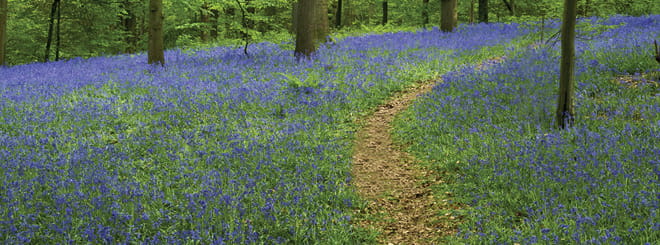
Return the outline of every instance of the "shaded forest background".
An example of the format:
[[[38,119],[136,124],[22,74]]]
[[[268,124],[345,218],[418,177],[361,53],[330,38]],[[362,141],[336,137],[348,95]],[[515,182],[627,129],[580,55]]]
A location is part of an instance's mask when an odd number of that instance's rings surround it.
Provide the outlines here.
[[[90,57],[102,55],[143,52],[147,49],[148,0],[8,0],[6,63],[12,65],[43,61],[47,58],[54,59],[66,59],[76,57]],[[164,40],[166,49],[177,47],[196,47],[240,44],[247,35],[250,41],[291,42],[293,35],[295,0],[164,0]],[[441,0],[326,0],[328,20],[332,32],[352,33],[436,26],[440,24]],[[562,12],[563,2],[558,0],[526,1],[504,0],[458,0],[458,23],[529,21],[558,18]],[[626,1],[622,0],[579,0],[578,5],[578,17],[605,16],[618,14],[635,16],[660,13],[660,4],[653,0]],[[52,25],[56,29],[51,36],[49,41],[49,29]],[[53,8],[57,1],[58,9]]]

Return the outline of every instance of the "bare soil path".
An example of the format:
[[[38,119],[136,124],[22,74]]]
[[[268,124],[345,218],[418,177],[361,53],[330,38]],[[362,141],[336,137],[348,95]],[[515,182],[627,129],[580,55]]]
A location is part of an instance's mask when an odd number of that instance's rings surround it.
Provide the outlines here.
[[[415,158],[403,150],[403,146],[394,144],[391,138],[392,122],[396,115],[408,108],[417,97],[430,91],[438,81],[427,81],[418,83],[413,87],[397,94],[390,98],[373,113],[362,121],[363,127],[358,131],[353,156],[353,183],[359,194],[369,202],[367,209],[358,211],[369,218],[359,220],[359,225],[368,228],[373,228],[382,231],[379,241],[380,244],[430,244],[432,239],[453,233],[451,222],[447,222],[452,216],[439,216],[437,211],[450,208],[446,202],[436,201],[429,186],[442,181],[434,178],[435,174],[415,164]]]

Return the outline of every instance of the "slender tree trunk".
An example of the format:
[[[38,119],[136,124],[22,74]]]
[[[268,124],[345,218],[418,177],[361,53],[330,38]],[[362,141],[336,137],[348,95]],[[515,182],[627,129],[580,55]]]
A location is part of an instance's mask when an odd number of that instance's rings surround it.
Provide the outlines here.
[[[386,25],[388,21],[388,1],[383,1],[382,4],[382,25]]]
[[[162,0],[150,0],[149,5],[149,40],[148,59],[148,63],[150,64],[159,63],[162,67],[165,64],[164,53],[163,21],[164,18],[163,13],[163,9]]]
[[[242,21],[241,20],[242,24],[244,30],[241,31],[243,37],[244,43],[244,54],[249,57],[248,48],[250,41],[250,37],[249,30],[253,29],[253,25],[252,23],[248,18],[246,10],[239,0],[236,0],[236,2],[239,7],[241,11]],[[249,0],[247,0],[245,4],[249,4]]]
[[[470,24],[474,23],[474,4],[475,6],[474,0],[470,0],[469,17],[469,22]]]
[[[7,30],[8,8],[8,1],[6,0],[0,0],[0,67],[5,66],[7,62],[6,61],[5,56],[6,58],[6,50]]]
[[[316,49],[315,42],[316,38],[315,34],[317,31],[315,31],[317,15],[320,11],[315,10],[317,0],[298,0],[297,6],[296,37],[296,43],[294,55],[299,59],[310,56]]]
[[[201,7],[200,12],[200,21],[202,25],[202,27],[200,33],[200,38],[201,42],[206,43],[209,41],[210,33],[210,24],[211,20],[210,15],[211,11],[210,11],[208,2],[204,1]]]
[[[55,61],[58,61],[60,58],[61,37],[60,26],[61,28],[61,5],[63,4],[59,3],[57,9],[57,14],[56,21],[57,19],[56,30],[56,44],[55,57]]]
[[[489,13],[488,4],[488,0],[479,0],[478,10],[479,22],[486,23],[488,23],[488,11]]]
[[[564,0],[564,6],[563,21],[561,31],[561,55],[562,53],[560,68],[560,85],[557,110],[556,115],[556,119],[558,127],[564,129],[573,125],[575,116],[573,103],[574,91],[574,78],[575,56],[575,34],[576,16],[577,0]]]
[[[457,9],[456,11],[457,4],[457,0],[441,0],[441,30],[447,32],[452,32],[457,25]]]
[[[515,6],[514,0],[508,0],[510,1],[504,0],[503,1],[512,16],[514,16],[516,15]]]
[[[60,0],[54,0],[52,5],[51,6],[51,10],[49,22],[49,27],[46,46],[45,54],[45,58],[44,61],[47,62],[50,60],[50,52],[52,41],[54,25],[54,22],[56,13]]]
[[[429,14],[428,10],[429,4],[429,0],[423,0],[422,5],[422,27],[426,28],[426,27],[429,23]]]
[[[342,22],[342,0],[338,0],[337,11],[336,10],[335,23],[335,27],[337,28],[341,28]]]
[[[509,0],[511,5],[511,12],[512,16],[518,16],[517,14],[516,3],[515,5],[515,0]]]

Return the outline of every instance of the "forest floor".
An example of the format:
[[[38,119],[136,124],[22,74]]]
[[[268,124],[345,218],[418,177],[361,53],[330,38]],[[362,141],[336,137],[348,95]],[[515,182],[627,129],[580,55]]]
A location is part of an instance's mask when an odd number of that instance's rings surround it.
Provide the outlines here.
[[[406,146],[393,142],[391,137],[393,128],[392,123],[398,114],[406,110],[418,97],[430,92],[441,80],[430,80],[419,82],[389,98],[371,114],[360,121],[361,129],[357,132],[353,158],[352,177],[358,194],[368,202],[365,209],[358,211],[366,217],[358,220],[359,226],[380,231],[379,244],[430,244],[456,232],[459,220],[452,214],[452,210],[460,209],[461,205],[450,201],[452,193],[444,193],[442,197],[435,197],[430,187],[442,184],[441,173],[437,173],[420,165],[415,157],[404,151]],[[477,70],[483,70],[504,61],[506,56],[489,58],[473,68]]]
[[[353,183],[361,197],[368,202],[367,207],[359,212],[367,217],[358,221],[363,228],[380,230],[379,244],[430,244],[433,239],[454,233],[455,222],[451,216],[438,215],[439,210],[445,210],[454,208],[446,200],[438,202],[429,186],[443,182],[434,178],[438,175],[420,166],[414,157],[403,150],[406,147],[395,143],[391,140],[392,122],[399,113],[405,111],[417,97],[429,92],[438,83],[437,79],[418,83],[413,87],[398,93],[379,106],[375,112],[361,121],[362,127],[357,133],[353,157]]]

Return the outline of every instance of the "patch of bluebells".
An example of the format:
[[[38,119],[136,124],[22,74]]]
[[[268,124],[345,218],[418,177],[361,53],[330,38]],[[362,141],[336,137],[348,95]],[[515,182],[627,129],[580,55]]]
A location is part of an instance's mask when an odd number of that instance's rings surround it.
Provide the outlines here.
[[[166,68],[148,66],[144,55],[126,55],[30,64],[0,69],[0,241],[7,243],[142,243],[152,244],[198,242],[213,244],[288,244],[335,243],[353,243],[362,239],[350,222],[351,207],[357,200],[349,185],[352,121],[394,91],[412,83],[408,68],[451,69],[455,58],[484,46],[501,44],[529,32],[517,25],[491,24],[464,27],[453,35],[434,30],[353,37],[322,47],[312,61],[296,62],[291,51],[269,43],[252,44],[248,58],[239,49],[224,47],[193,51],[172,50],[166,52]]]
[[[413,143],[412,150],[439,168],[456,174],[448,190],[457,195],[457,200],[467,205],[464,221],[456,238],[463,242],[479,244],[564,244],[653,244],[660,240],[660,139],[660,104],[657,95],[657,81],[633,87],[619,82],[614,77],[630,74],[623,68],[633,63],[635,72],[646,73],[657,72],[657,65],[653,59],[653,38],[660,35],[660,15],[640,17],[617,16],[597,21],[605,25],[620,25],[595,34],[591,39],[579,42],[576,69],[576,125],[567,131],[553,128],[559,68],[559,47],[528,47],[510,52],[502,63],[490,64],[480,68],[466,67],[443,76],[444,83],[436,87],[431,94],[419,100],[398,124],[398,137]]]

